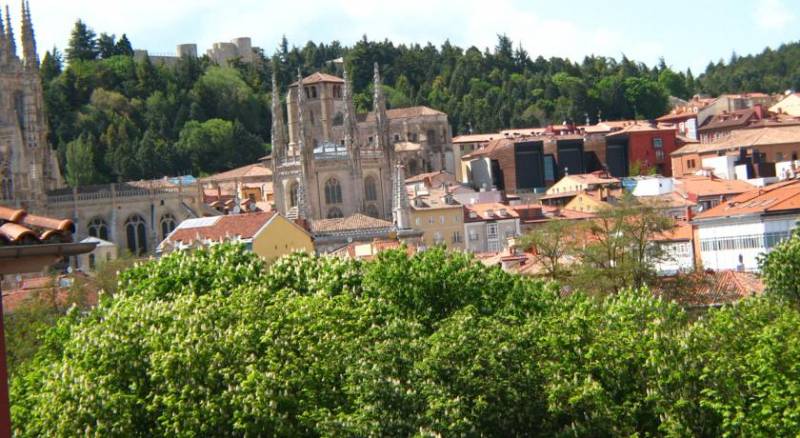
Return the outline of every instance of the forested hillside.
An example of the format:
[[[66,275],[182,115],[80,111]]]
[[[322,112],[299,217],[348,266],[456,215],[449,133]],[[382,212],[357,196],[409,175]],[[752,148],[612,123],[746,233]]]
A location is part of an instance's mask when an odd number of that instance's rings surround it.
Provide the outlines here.
[[[768,48],[758,55],[738,56],[734,53],[727,64],[721,61],[709,64],[704,74],[698,78],[702,91],[715,95],[727,92],[746,91],[757,91],[771,93],[781,93],[789,89],[800,90],[800,41],[782,45],[776,50]]]
[[[442,45],[396,45],[389,41],[370,41],[365,37],[350,48],[335,42],[293,47],[284,39],[272,54],[259,52],[253,64],[234,62],[226,66],[213,65],[207,58],[180,60],[175,67],[133,61],[131,44],[124,35],[117,41],[113,35],[96,35],[85,23],[77,22],[64,58],[55,48],[43,57],[42,74],[52,139],[71,185],[149,178],[186,173],[202,175],[252,162],[269,151],[271,74],[275,68],[282,90],[295,79],[298,67],[305,75],[317,70],[339,73],[330,61],[343,56],[353,79],[357,109],[365,112],[371,107],[372,62],[381,64],[389,107],[425,105],[448,112],[455,134],[558,123],[568,119],[582,123],[587,119],[655,118],[666,110],[668,95],[686,98],[701,90],[716,94],[724,91],[761,90],[768,86],[742,80],[747,65],[758,65],[760,57],[739,58],[734,64],[713,66],[697,82],[691,72],[675,72],[662,62],[653,67],[630,60],[591,56],[578,63],[567,59],[534,57],[502,35],[493,49],[461,48],[446,42]],[[784,72],[764,67],[757,71],[774,79],[769,92],[784,88],[795,70],[783,48],[774,54],[789,69]]]

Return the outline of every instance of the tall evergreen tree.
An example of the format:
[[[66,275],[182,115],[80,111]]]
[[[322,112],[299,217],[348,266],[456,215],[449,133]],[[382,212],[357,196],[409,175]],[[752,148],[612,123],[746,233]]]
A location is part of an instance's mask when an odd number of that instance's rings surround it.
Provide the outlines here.
[[[66,55],[68,62],[73,62],[79,60],[92,60],[97,58],[98,54],[96,35],[94,31],[86,25],[80,18],[76,22],[73,28],[66,51]]]
[[[115,50],[115,54],[119,55],[128,56],[133,56],[134,52],[131,43],[128,38],[126,34],[123,33],[119,39],[116,44]]]
[[[96,43],[97,45],[97,50],[100,58],[105,59],[109,58],[117,54],[116,47],[116,40],[114,34],[101,33],[97,39]]]
[[[63,67],[63,63],[61,54],[55,46],[54,46],[52,50],[45,53],[40,66],[40,73],[42,81],[45,85],[60,75]]]

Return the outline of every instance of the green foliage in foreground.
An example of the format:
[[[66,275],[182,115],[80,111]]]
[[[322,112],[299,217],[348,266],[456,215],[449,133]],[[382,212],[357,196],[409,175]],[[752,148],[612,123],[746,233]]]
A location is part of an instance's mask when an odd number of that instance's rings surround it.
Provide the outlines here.
[[[122,276],[118,293],[87,315],[68,314],[49,332],[34,361],[12,381],[13,420],[18,436],[629,436],[634,435],[713,436],[792,435],[800,431],[800,357],[799,312],[776,301],[753,299],[713,312],[691,325],[677,306],[631,290],[602,300],[577,294],[561,299],[555,286],[480,266],[467,255],[434,249],[409,257],[400,251],[387,251],[370,263],[294,254],[268,267],[241,247],[221,245],[204,252],[178,253],[132,268]]]

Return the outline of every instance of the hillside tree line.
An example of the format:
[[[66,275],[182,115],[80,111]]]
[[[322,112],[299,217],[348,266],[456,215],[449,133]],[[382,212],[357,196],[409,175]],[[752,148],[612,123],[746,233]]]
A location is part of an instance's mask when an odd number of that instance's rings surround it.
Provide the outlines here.
[[[271,55],[258,50],[252,63],[233,60],[226,65],[216,65],[206,57],[180,59],[174,67],[134,60],[132,45],[126,35],[96,34],[87,24],[77,21],[64,54],[55,48],[45,53],[41,69],[51,138],[70,186],[186,174],[203,175],[254,162],[269,152],[271,75],[275,71],[284,96],[287,85],[295,80],[298,69],[305,75],[317,71],[340,74],[332,60],[342,57],[353,78],[357,111],[371,110],[372,64],[380,63],[389,107],[424,105],[447,112],[455,134],[538,126],[570,120],[576,122],[657,117],[667,110],[668,95],[686,99],[698,92],[718,93],[738,90],[777,91],[797,84],[796,43],[758,56],[733,59],[730,64],[710,64],[706,73],[695,79],[691,71],[675,71],[663,61],[652,67],[623,56],[619,59],[589,55],[579,62],[561,58],[533,57],[502,34],[492,49],[462,48],[447,42],[438,47],[431,44],[397,45],[388,40],[372,42],[366,36],[349,48],[335,41],[328,44],[309,42],[302,47],[290,46],[285,37]]]

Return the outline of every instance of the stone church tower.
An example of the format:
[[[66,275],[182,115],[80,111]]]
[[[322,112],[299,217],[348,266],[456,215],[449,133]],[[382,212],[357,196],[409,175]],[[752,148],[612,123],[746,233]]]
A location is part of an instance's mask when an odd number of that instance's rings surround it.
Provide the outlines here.
[[[56,155],[47,142],[47,122],[44,112],[43,94],[39,71],[39,63],[28,1],[22,4],[22,22],[20,30],[20,40],[22,44],[22,58],[18,56],[16,43],[8,7],[6,5],[4,21],[0,10],[0,203],[42,210],[46,199],[46,192],[63,186]]]
[[[451,136],[446,114],[424,107],[416,107],[387,110],[379,68],[375,63],[373,78],[373,111],[367,114],[355,114],[352,87],[346,69],[342,78],[318,72],[304,78],[298,74],[298,80],[289,86],[286,100],[288,136],[285,136],[283,110],[274,80],[272,100],[273,130],[273,187],[277,210],[288,216],[309,220],[344,217],[359,213],[386,220],[397,220],[398,188],[404,185],[402,168],[412,169],[412,175],[424,171],[436,171],[444,168],[445,160],[441,157],[445,150],[451,149]]]

